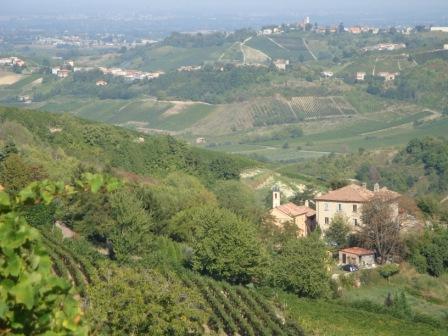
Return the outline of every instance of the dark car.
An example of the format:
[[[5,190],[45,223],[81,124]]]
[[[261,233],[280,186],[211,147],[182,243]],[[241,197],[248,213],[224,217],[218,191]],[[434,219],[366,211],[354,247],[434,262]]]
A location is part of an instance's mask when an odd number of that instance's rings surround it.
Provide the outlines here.
[[[357,265],[351,264],[347,264],[343,266],[342,265],[342,269],[345,271],[350,272],[355,272],[359,270],[359,267]]]

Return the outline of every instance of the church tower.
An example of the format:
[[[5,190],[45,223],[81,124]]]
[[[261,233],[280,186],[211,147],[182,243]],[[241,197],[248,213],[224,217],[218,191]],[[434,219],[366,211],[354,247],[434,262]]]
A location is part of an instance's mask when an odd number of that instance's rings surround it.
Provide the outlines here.
[[[272,195],[273,209],[277,208],[281,203],[280,198],[281,200],[280,190],[278,186],[274,186],[272,190],[273,194]]]

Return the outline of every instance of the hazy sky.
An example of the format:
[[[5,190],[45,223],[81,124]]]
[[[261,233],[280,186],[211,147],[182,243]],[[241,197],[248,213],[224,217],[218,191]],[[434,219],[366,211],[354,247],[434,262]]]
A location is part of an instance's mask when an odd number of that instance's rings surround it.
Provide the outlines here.
[[[269,23],[286,22],[308,15],[320,23],[336,23],[342,21],[349,24],[363,23],[384,24],[441,24],[448,25],[448,0],[59,0],[0,0],[0,16],[24,16],[40,14],[63,15],[83,14],[108,17],[112,14],[152,14],[189,15],[195,17],[212,17],[220,19],[226,17],[269,17]]]
[[[370,12],[374,14],[386,13],[390,11],[408,13],[428,12],[445,13],[448,17],[448,0],[319,0],[211,0],[94,0],[1,0],[2,4],[0,12],[8,15],[24,13],[30,14],[35,13],[52,13],[64,10],[86,12],[115,11],[177,11],[181,12],[192,11],[199,11],[219,13],[241,12],[266,13],[289,11],[314,12],[335,10],[340,11],[347,11],[353,14],[357,12]]]

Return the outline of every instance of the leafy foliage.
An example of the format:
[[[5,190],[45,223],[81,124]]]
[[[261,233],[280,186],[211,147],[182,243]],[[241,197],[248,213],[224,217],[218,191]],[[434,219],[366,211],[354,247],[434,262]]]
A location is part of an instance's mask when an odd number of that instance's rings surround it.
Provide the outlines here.
[[[51,262],[42,244],[38,231],[30,227],[22,213],[23,207],[28,204],[42,203],[48,205],[53,201],[54,197],[67,195],[76,192],[75,188],[59,183],[51,183],[47,181],[39,183],[35,182],[19,192],[16,198],[11,198],[4,192],[0,192],[0,267],[1,280],[0,293],[1,300],[0,319],[0,327],[3,332],[8,333],[28,335],[51,333],[63,335],[86,335],[87,331],[81,322],[82,313],[69,284],[62,279],[53,276]],[[93,188],[87,177],[77,182],[81,190]],[[102,186],[109,187],[105,180]]]
[[[191,240],[193,251],[191,262],[193,269],[216,278],[226,280],[233,283],[247,283],[260,280],[266,261],[265,253],[256,237],[256,232],[253,225],[239,218],[228,210],[210,207],[201,207],[187,210],[178,214],[174,219],[171,225],[171,234],[182,239]]]
[[[315,298],[328,296],[329,290],[329,275],[326,269],[328,262],[328,257],[325,245],[317,236],[311,236],[307,238],[291,239],[285,243],[283,248],[273,260],[273,283],[279,287],[297,294],[303,296]]]
[[[105,279],[89,289],[90,299],[94,308],[91,312],[89,317],[101,332],[106,335],[202,335],[204,322],[210,314],[198,293],[191,289],[184,287],[178,279],[172,274],[163,275],[154,270],[142,269],[138,270],[124,267],[101,270],[105,275]]]
[[[325,234],[326,239],[329,244],[337,249],[340,249],[346,247],[348,242],[348,236],[351,230],[348,224],[347,220],[344,216],[340,214],[336,214],[333,218],[329,227]]]

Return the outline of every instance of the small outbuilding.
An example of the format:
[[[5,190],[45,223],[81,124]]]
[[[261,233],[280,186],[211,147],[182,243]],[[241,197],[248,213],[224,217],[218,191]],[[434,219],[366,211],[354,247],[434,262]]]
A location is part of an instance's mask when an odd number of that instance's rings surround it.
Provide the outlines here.
[[[356,265],[360,268],[370,268],[375,267],[375,251],[359,247],[352,247],[350,248],[346,248],[339,251],[339,264],[345,265],[346,264],[352,264]]]

